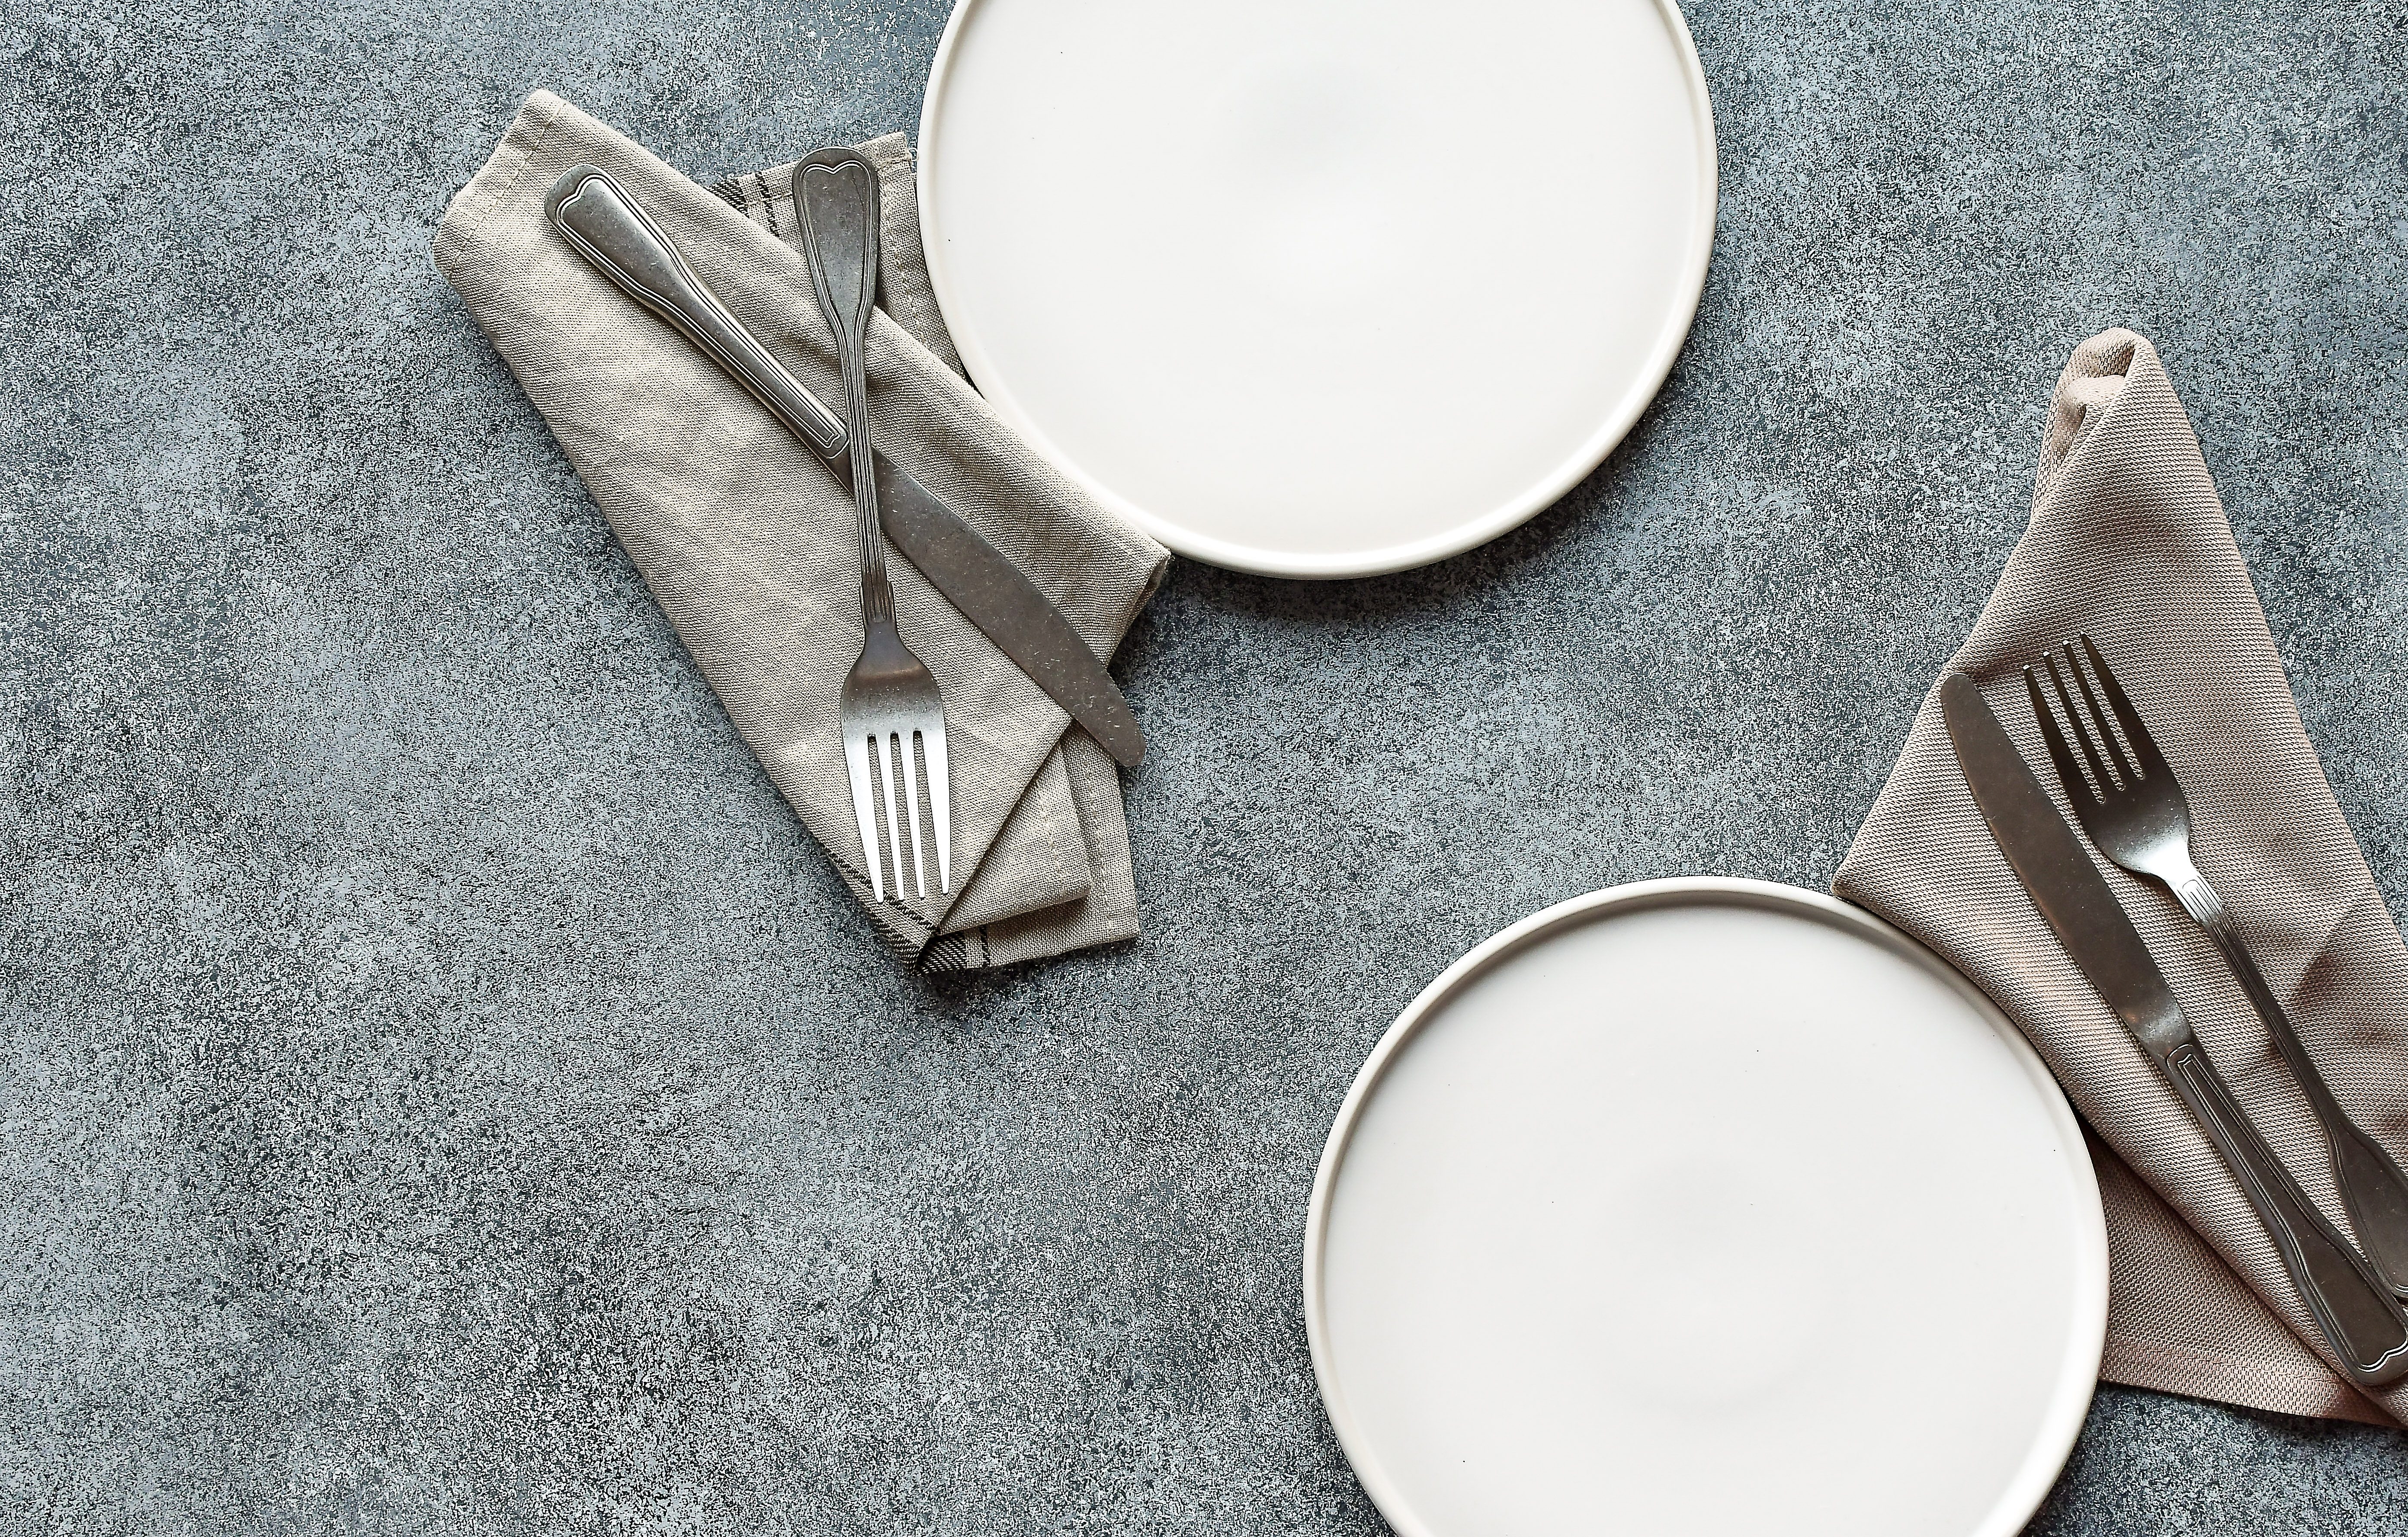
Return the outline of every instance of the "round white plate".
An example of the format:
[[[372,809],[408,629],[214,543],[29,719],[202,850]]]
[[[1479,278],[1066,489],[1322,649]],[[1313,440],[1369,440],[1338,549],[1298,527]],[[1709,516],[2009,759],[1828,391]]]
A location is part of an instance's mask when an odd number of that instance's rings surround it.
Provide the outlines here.
[[[2040,1061],[2007,1020],[1957,974],[1886,923],[1822,894],[1758,882],[1690,878],[1618,888],[1563,904],[1500,933],[1445,972],[1397,1020],[1355,1079],[1325,1150],[1308,1222],[1304,1287],[1312,1352],[1325,1404],[1363,1486],[1405,1537],[1605,1532],[1650,1537],[2012,1537],[2038,1506],[2069,1453],[2093,1392],[2103,1340],[2108,1261],[2098,1189],[2075,1118]]]
[[[1424,564],[1497,536],[1559,498],[1620,440],[1667,374],[1698,302],[1714,227],[1716,147],[1707,91],[1686,27],[1669,0],[962,0],[937,51],[919,134],[921,219],[936,294],[973,379],[1003,418],[1071,478],[1180,553],[1241,570],[1293,576],[1358,576]]]

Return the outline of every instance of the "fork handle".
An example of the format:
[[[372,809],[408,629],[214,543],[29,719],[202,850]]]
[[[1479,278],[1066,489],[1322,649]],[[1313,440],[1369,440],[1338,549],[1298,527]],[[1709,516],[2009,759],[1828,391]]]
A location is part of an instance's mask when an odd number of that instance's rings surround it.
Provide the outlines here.
[[[2338,1103],[2287,1017],[2287,1013],[2249,954],[2226,906],[2204,877],[2194,870],[2178,875],[2168,886],[2184,909],[2214,941],[2256,1009],[2322,1125],[2329,1148],[2335,1181],[2358,1239],[2374,1268],[2396,1296],[2408,1297],[2408,1179],[2388,1154]]]
[[[2408,1316],[2356,1251],[2306,1199],[2249,1120],[2195,1039],[2176,1046],[2163,1060],[2167,1075],[2224,1159],[2275,1245],[2279,1255],[2350,1379],[2362,1388],[2382,1388],[2408,1376]]]
[[[832,147],[809,154],[793,168],[791,189],[816,299],[836,341],[847,397],[846,441],[861,446],[866,460],[874,451],[867,402],[867,334],[878,284],[881,244],[881,202],[877,173],[856,150]],[[861,579],[866,625],[893,622],[893,599],[887,577],[876,475],[852,476],[861,542]]]

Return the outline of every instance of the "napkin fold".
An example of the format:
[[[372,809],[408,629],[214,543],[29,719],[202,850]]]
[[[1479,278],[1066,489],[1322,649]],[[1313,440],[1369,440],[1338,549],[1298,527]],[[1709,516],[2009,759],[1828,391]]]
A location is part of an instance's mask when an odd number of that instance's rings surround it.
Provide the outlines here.
[[[2193,814],[2195,857],[2229,908],[2340,1101],[2395,1156],[2408,1154],[2408,953],[2308,741],[2258,602],[2186,414],[2153,346],[2132,331],[2112,330],[2081,344],[2061,375],[2044,434],[2032,519],[1971,634],[1949,666],[1971,675],[2068,816],[2024,691],[2019,669],[2080,633],[2095,636],[2180,776]],[[1834,892],[1899,924],[1973,978],[2027,1033],[2092,1131],[2111,1250],[2111,1300],[2103,1378],[2273,1411],[2387,1423],[2408,1418],[2408,1387],[2363,1398],[2340,1375],[2262,1225],[2187,1111],[2105,1006],[2045,925],[1993,842],[1960,776],[1934,690],[1914,723],[1899,760],[1833,883]],[[2350,1232],[2318,1122],[2221,958],[2164,890],[2129,876],[2093,853],[2217,1064],[2288,1169],[2342,1232]]]
[[[706,284],[799,380],[840,412],[841,377],[833,340],[814,300],[783,166],[731,177],[710,192],[548,91],[529,96],[489,161],[453,199],[434,234],[434,259],[543,417],[745,741],[892,946],[932,972],[1001,965],[1136,936],[1138,929],[1130,848],[1117,765],[904,559],[889,563],[901,633],[942,686],[952,772],[954,892],[893,905],[870,899],[841,755],[838,692],[861,646],[857,527],[850,491],[728,376],[584,262],[547,222],[541,202],[559,175],[582,163],[608,170],[667,233]],[[898,134],[861,147],[882,177],[881,303],[866,348],[877,445],[1011,558],[1102,657],[1109,659],[1167,569],[1167,550],[1098,506],[1006,429],[963,376],[924,267],[910,149]]]

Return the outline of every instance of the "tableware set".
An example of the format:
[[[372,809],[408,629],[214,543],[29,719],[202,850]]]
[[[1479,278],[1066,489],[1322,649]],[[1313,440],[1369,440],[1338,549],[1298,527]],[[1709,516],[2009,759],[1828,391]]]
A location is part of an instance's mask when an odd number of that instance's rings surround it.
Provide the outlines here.
[[[1541,912],[1464,956],[1397,1018],[1353,1084],[1321,1160],[1306,1229],[1305,1311],[1316,1377],[1340,1442],[1388,1520],[1410,1537],[1594,1524],[1598,1478],[1642,1530],[2009,1535],[2035,1511],[2083,1422],[2108,1329],[2107,1231],[2082,1127],[2008,998],[1966,955],[1842,900],[1762,883],[1702,878],[1612,889]],[[1175,549],[1239,569],[1286,576],[1363,575],[1436,560],[1511,528],[1590,472],[1660,385],[1698,299],[1714,218],[1713,118],[1685,24],[1662,0],[1604,8],[1516,0],[1531,31],[1623,88],[1562,102],[1515,156],[1430,131],[1398,90],[1448,61],[1438,7],[1370,13],[1241,0],[1240,15],[1103,14],[1068,0],[964,0],[940,43],[920,132],[926,278],[983,402],[1063,478]],[[954,750],[944,688],[907,640],[886,560],[889,547],[1123,766],[1141,760],[1145,737],[1101,660],[1021,567],[872,443],[883,221],[878,171],[856,149],[825,149],[796,163],[785,191],[845,400],[832,412],[714,292],[622,182],[590,164],[558,177],[543,214],[579,256],[724,371],[851,489],[863,644],[838,693],[838,737],[870,901],[900,904],[954,891]],[[2067,804],[2105,860],[2164,889],[2224,957],[2321,1127],[2357,1245],[2315,1206],[2212,1060],[2131,917],[1971,677],[1951,671],[1933,696],[1958,775],[2031,905],[2229,1168],[2348,1381],[2372,1393],[2408,1378],[2408,1176],[2340,1103],[2192,852],[2192,811],[2176,775],[2098,646],[2086,635],[2023,670],[2025,691]],[[1422,309],[1518,221],[1524,258],[1510,303]],[[1351,67],[1334,43],[1376,21],[1393,43],[1385,79]],[[1868,1448],[1855,1425],[1921,1399],[1914,1422]],[[1590,205],[1545,206],[1529,178],[1605,189]],[[1981,1391],[1928,1402],[1931,1373],[1979,1370]],[[1597,258],[1573,275],[1541,259],[1559,248]]]
[[[2408,1317],[2368,1263],[2300,1190],[2213,1064],[2137,930],[1971,677],[1953,672],[1941,684],[1942,706],[1964,777],[2001,852],[2066,950],[2196,1117],[2253,1206],[2350,1378],[2363,1388],[2383,1388],[2408,1376]]]
[[[2408,1297],[2408,1179],[2379,1144],[2343,1109],[2243,939],[2234,918],[2192,859],[2190,810],[2178,780],[2096,643],[2086,634],[2040,663],[2023,671],[2028,697],[2061,786],[2092,844],[2116,865],[2162,885],[2214,943],[2304,1094],[2326,1135],[2336,1184],[2366,1255],[2395,1296]],[[2069,736],[2081,747],[2080,762],[2067,743]]]
[[[814,287],[846,359],[849,423],[837,418],[711,293],[660,227],[607,172],[582,164],[562,175],[545,199],[546,215],[568,244],[623,292],[668,323],[742,387],[853,489],[861,523],[865,651],[842,695],[843,747],[867,871],[877,901],[888,900],[882,871],[891,863],[902,896],[905,840],[894,779],[902,778],[913,866],[923,865],[916,781],[924,777],[939,890],[951,889],[950,779],[941,705],[932,678],[900,641],[883,567],[883,544],[890,539],[948,600],[1124,766],[1142,761],[1145,738],[1118,686],[1066,618],[1010,560],[892,460],[871,448],[874,477],[856,477],[853,443],[868,443],[863,335],[875,289],[877,227],[873,177],[870,206],[853,210],[841,288],[825,286],[830,247],[812,244]],[[886,810],[891,861],[882,861],[871,802],[873,737]],[[924,774],[913,762],[910,742],[923,744]]]
[[[2109,1281],[2099,1191],[2071,1106],[2016,1027],[1949,961],[1859,906],[1768,883],[1698,878],[1641,883],[1577,898],[1506,930],[1446,970],[1393,1023],[1353,1083],[1321,1159],[1308,1217],[1304,1274],[1307,1330],[1323,1400],[1354,1467],[1391,1524],[1413,1537],[1486,1530],[1584,1530],[1610,1499],[1613,1530],[2011,1535],[2028,1522],[2065,1459],[2100,1373]],[[1952,671],[1935,694],[1959,775],[2020,888],[2229,1168],[2351,1383],[2379,1392],[2408,1378],[2408,1324],[2389,1283],[2300,1188],[2204,1047],[2133,921],[1971,678]],[[2101,853],[2172,887],[2192,880],[2189,810],[2162,749],[2095,643],[2085,637],[2026,674],[2049,758]],[[2337,1107],[2329,1125],[2341,1180],[2372,1171],[2348,1203],[2361,1239],[2380,1255],[2389,1159]],[[1856,1428],[1879,1415],[1884,1437],[1869,1446]],[[1968,1389],[1930,1396],[1934,1372]]]

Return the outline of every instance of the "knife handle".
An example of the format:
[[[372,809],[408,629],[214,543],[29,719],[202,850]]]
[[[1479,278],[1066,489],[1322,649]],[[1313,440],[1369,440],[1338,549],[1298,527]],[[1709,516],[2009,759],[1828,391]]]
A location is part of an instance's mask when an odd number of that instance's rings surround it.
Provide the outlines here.
[[[2408,1377],[2408,1317],[2360,1256],[2308,1200],[2268,1146],[2195,1039],[2176,1046],[2164,1060],[2169,1077],[2228,1164],[2268,1231],[2294,1281],[2351,1380],[2362,1388],[2382,1388]]]
[[[546,214],[578,251],[626,293],[673,326],[727,372],[824,461],[842,460],[848,437],[842,423],[770,355],[696,276],[669,239],[605,171],[588,164],[566,172],[546,196]]]

